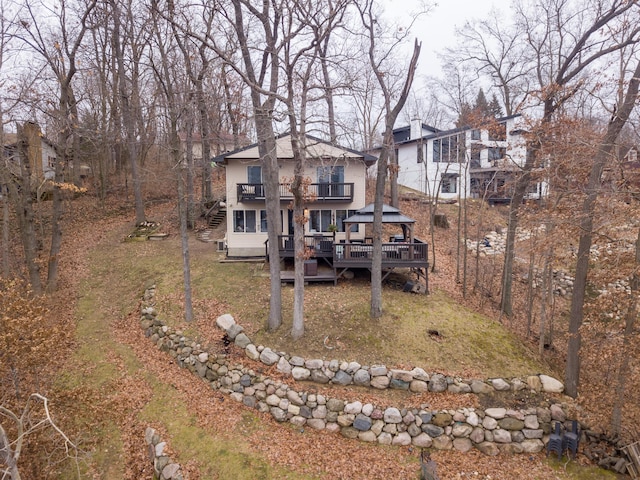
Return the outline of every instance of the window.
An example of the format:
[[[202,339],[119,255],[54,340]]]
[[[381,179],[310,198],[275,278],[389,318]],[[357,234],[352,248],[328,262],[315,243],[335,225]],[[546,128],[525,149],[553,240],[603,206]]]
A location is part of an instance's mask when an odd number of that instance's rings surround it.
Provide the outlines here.
[[[491,125],[488,130],[489,134],[489,140],[498,141],[506,141],[506,123],[502,122],[504,123],[500,123],[493,125]]]
[[[458,162],[459,154],[459,148],[463,148],[463,142],[460,142],[460,139],[458,135],[453,135],[445,138],[434,140],[433,145],[433,162],[439,162],[454,163]]]
[[[345,227],[343,221],[350,216],[355,214],[357,210],[336,210],[336,223],[339,232],[345,232]],[[350,232],[359,232],[359,224],[352,224]]]
[[[441,187],[441,193],[457,193],[457,182],[458,174],[443,174],[442,178]]]
[[[313,232],[328,232],[328,227],[332,222],[332,210],[310,210],[309,230]]]
[[[473,140],[477,141],[481,140],[481,131],[478,129],[472,129],[471,132],[471,140]]]
[[[475,145],[471,145],[470,155],[471,167],[472,168],[480,168],[481,164],[481,157],[482,147],[474,144]]]
[[[321,166],[317,168],[318,186],[318,195],[322,197],[337,197],[344,196],[344,166]]]
[[[266,210],[260,210],[260,231],[263,232],[267,232],[268,230],[267,218],[267,214]]]
[[[268,231],[268,218],[266,210],[260,210],[260,222],[259,227],[260,227],[259,231],[263,233],[267,233]],[[281,230],[279,231],[283,232],[284,230],[284,221],[283,223],[284,214],[283,210],[280,210],[280,220]]]
[[[256,210],[234,210],[234,232],[243,233],[256,233]]]
[[[249,184],[262,184],[262,170],[261,166],[247,166],[247,176],[248,180],[247,180]]]
[[[423,163],[424,161],[424,151],[422,142],[420,141],[417,145],[417,163]]]
[[[493,147],[488,149],[488,160],[490,161],[494,161],[502,159],[506,157],[506,148],[500,147],[501,148],[495,147]]]

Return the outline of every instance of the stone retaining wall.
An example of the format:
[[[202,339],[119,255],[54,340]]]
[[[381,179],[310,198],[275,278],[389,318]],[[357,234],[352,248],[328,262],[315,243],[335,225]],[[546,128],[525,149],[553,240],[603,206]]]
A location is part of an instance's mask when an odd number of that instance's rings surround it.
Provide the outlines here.
[[[305,390],[304,383],[295,389],[280,381],[272,379],[240,364],[233,364],[225,355],[207,351],[199,343],[164,324],[158,317],[154,308],[155,286],[145,290],[140,323],[147,337],[176,361],[178,365],[199,376],[213,388],[227,394],[236,401],[270,415],[278,422],[288,422],[297,426],[339,433],[345,437],[388,445],[412,445],[418,447],[457,450],[463,452],[476,448],[486,454],[495,455],[500,452],[533,453],[543,450],[552,428],[552,422],[569,422],[564,404],[540,396],[539,406],[523,409],[489,408],[484,409],[464,408],[453,410],[431,410],[427,404],[409,408],[399,408],[330,397]],[[546,392],[563,391],[562,383],[546,375],[536,375],[523,379],[493,379],[485,381],[448,377],[437,373],[429,374],[417,368],[410,371],[390,369],[384,366],[362,366],[356,362],[314,359],[308,360],[273,351],[265,346],[254,346],[229,314],[218,318],[217,323],[249,357],[291,375],[293,379],[327,384],[367,386],[373,388],[395,388],[414,392],[495,393],[528,389],[532,392]]]
[[[154,429],[149,427],[145,433],[145,439],[149,452],[149,457],[154,469],[154,479],[161,480],[183,480],[183,477],[180,465],[172,461],[170,457],[165,454],[166,442],[161,441],[160,437]]]

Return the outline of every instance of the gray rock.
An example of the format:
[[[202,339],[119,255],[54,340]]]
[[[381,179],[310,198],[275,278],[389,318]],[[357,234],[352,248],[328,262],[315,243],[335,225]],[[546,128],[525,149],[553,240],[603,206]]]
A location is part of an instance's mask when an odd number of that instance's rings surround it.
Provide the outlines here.
[[[257,404],[257,401],[255,397],[251,396],[246,396],[246,394],[243,398],[242,403],[246,406],[250,408],[255,408]]]
[[[485,440],[484,430],[479,427],[475,427],[468,438],[474,443],[481,443]]]
[[[332,380],[332,383],[345,386],[351,384],[353,380],[351,376],[344,371],[342,370],[338,370]]]
[[[311,370],[312,369],[321,369],[324,365],[324,361],[321,359],[310,359],[305,361],[305,367]]]
[[[493,434],[494,442],[499,443],[510,443],[512,440],[510,431],[502,429],[497,429],[492,432],[494,433]]]
[[[330,379],[322,370],[313,369],[311,372],[310,379],[314,382],[318,383],[323,384],[329,383]]]
[[[397,424],[402,422],[402,416],[397,408],[393,407],[389,407],[391,408],[387,408],[384,412],[384,419],[385,423]]]
[[[228,314],[224,314],[224,315],[219,316],[216,321],[216,325],[223,330],[226,331],[234,324],[235,324],[235,321],[232,315]]]
[[[250,343],[250,344],[245,347],[245,352],[246,356],[252,360],[258,360],[260,355],[255,345]]]
[[[518,430],[516,431],[511,431],[511,434],[512,442],[517,443],[519,443],[525,440],[525,437],[522,431]]]
[[[329,398],[331,399],[327,400],[326,407],[328,411],[335,412],[342,412],[344,409],[345,402],[341,400],[333,398]]]
[[[391,445],[393,440],[393,436],[387,432],[383,432],[379,434],[378,439],[378,443],[381,445]]]
[[[361,431],[365,431],[370,429],[372,425],[372,421],[371,418],[366,416],[362,414],[358,414],[355,419],[353,423],[353,427],[358,430]]]
[[[412,438],[412,444],[417,447],[424,448],[429,448],[431,447],[433,442],[432,437],[425,433],[420,433],[420,434]]]
[[[270,366],[275,364],[279,361],[280,357],[281,356],[274,352],[269,348],[265,348],[260,354],[260,361],[266,365]]]
[[[343,427],[340,432],[342,436],[346,437],[347,438],[354,439],[358,438],[360,432],[354,428],[349,426],[345,427]]]
[[[467,423],[473,427],[475,427],[479,425],[480,421],[479,417],[475,411],[470,411],[472,412],[469,412],[465,419]]]
[[[344,412],[348,414],[360,414],[362,411],[362,403],[358,401],[347,403],[346,403],[344,407]]]
[[[291,374],[295,380],[300,381],[306,380],[311,376],[311,372],[307,369],[302,367],[294,367],[291,372]]]
[[[411,382],[414,378],[412,372],[405,370],[395,369],[391,369],[390,371],[392,379],[396,379],[405,382]]]
[[[539,378],[542,385],[542,391],[550,393],[563,393],[564,389],[564,384],[558,380],[552,377],[546,375],[540,374]]]
[[[482,422],[482,426],[487,430],[494,430],[498,425],[498,421],[492,417],[488,416],[485,416]]]
[[[430,423],[423,423],[421,426],[421,430],[425,433],[434,438],[440,436],[444,434],[444,429]]]
[[[430,380],[430,377],[422,368],[416,367],[410,372],[412,374],[413,378],[413,379],[422,381],[427,382]]]
[[[476,444],[476,448],[482,452],[483,454],[491,456],[495,456],[499,454],[499,449],[497,445],[495,443],[491,442],[483,442],[477,445]]]
[[[503,429],[512,431],[521,430],[524,428],[524,422],[515,418],[506,417],[498,421],[499,427]]]
[[[447,390],[448,385],[445,376],[441,374],[433,374],[430,378],[428,385],[429,391],[434,392],[443,392]]]
[[[375,365],[370,367],[370,373],[372,377],[379,376],[386,376],[388,372],[388,370],[386,366],[382,365]]]
[[[371,380],[370,386],[377,389],[387,389],[390,383],[390,379],[386,376],[374,376]]]
[[[453,426],[452,431],[452,435],[455,437],[469,437],[473,430],[473,428],[471,425],[464,423],[455,423]]]
[[[404,446],[411,445],[412,441],[412,439],[410,435],[406,432],[400,432],[393,438],[392,445],[400,446]]]
[[[488,408],[485,410],[485,414],[495,419],[503,419],[506,415],[506,409],[504,408]]]
[[[270,412],[273,417],[276,421],[283,422],[285,421],[287,416],[287,412],[278,407],[271,407]]]
[[[451,450],[453,447],[453,443],[450,437],[449,437],[445,435],[443,435],[433,438],[433,445],[432,443],[433,448],[440,450]]]
[[[377,441],[377,435],[373,432],[369,430],[365,431],[361,431],[358,435],[358,440],[365,442],[367,442],[372,443]]]
[[[530,389],[536,392],[540,392],[542,389],[542,384],[540,379],[539,376],[536,375],[527,377],[526,382]]]
[[[493,387],[479,380],[473,380],[471,383],[471,389],[473,393],[478,394],[489,394],[493,392],[494,391]]]
[[[507,391],[511,389],[511,385],[503,379],[502,378],[492,379],[491,381],[493,388],[497,391]]]
[[[286,357],[281,357],[278,361],[277,368],[277,370],[285,374],[291,374],[292,368],[291,364],[284,358]]]
[[[538,429],[539,425],[537,415],[525,415],[524,422],[524,424],[525,428],[530,429]]]
[[[522,432],[526,440],[527,439],[542,439],[543,437],[543,430],[541,429],[523,429]]]
[[[428,384],[426,381],[420,380],[413,380],[410,384],[409,386],[409,390],[414,393],[423,393],[428,391]]]
[[[360,369],[355,372],[353,377],[353,381],[355,385],[364,386],[369,386],[371,381],[371,377],[368,371],[364,369]]]
[[[175,463],[169,463],[169,464],[165,466],[162,470],[162,476],[167,480],[172,480],[176,479],[179,474],[180,470],[180,465]]]
[[[316,430],[323,430],[326,426],[325,420],[316,418],[311,418],[306,421],[306,425]]]
[[[523,452],[528,453],[537,453],[543,450],[544,446],[543,442],[538,439],[527,439],[520,443],[523,449]]]
[[[566,415],[564,411],[560,405],[558,404],[552,404],[550,407],[551,419],[556,421],[563,422],[566,420]]]
[[[393,389],[402,390],[409,390],[410,383],[396,378],[392,378],[390,381],[389,387]]]
[[[226,330],[227,336],[232,340],[234,340],[238,334],[242,333],[244,330],[244,328],[236,323],[234,323]]]
[[[295,367],[296,366],[301,367],[305,365],[305,360],[302,358],[297,356],[293,356],[289,361],[290,364]]]
[[[245,349],[251,342],[247,335],[243,333],[240,333],[235,337],[234,342],[239,348]]]
[[[453,441],[453,448],[457,451],[464,453],[470,451],[473,447],[471,440],[467,438],[455,438]]]

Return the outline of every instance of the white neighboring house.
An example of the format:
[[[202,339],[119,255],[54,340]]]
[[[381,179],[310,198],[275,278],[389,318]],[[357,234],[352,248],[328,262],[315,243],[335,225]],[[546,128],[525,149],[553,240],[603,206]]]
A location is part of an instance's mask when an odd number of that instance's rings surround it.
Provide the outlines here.
[[[526,158],[526,146],[520,115],[512,115],[500,118],[486,128],[477,128],[465,127],[442,131],[422,124],[417,120],[413,120],[411,127],[404,127],[394,130],[395,150],[399,165],[398,180],[399,184],[434,197],[437,195],[440,199],[477,198],[485,197],[492,202],[510,202],[514,176],[524,165]],[[527,195],[526,199],[537,199],[546,194],[546,183],[533,184]]]
[[[32,178],[36,184],[45,180],[53,180],[55,176],[55,164],[57,157],[54,145],[50,140],[43,136],[38,125],[34,123],[25,123],[25,127],[27,142],[27,154],[30,166]],[[21,160],[18,154],[17,135],[14,133],[5,133],[5,142],[4,153],[7,158],[10,158],[14,165],[19,169]],[[14,170],[17,175],[18,170]]]
[[[310,198],[305,207],[305,215],[308,221],[305,225],[305,235],[328,235],[336,226],[335,242],[346,238],[343,220],[365,206],[366,170],[377,158],[364,153],[334,145],[307,135],[305,176],[310,180],[309,190]],[[267,221],[264,186],[262,180],[262,166],[257,144],[253,144],[244,148],[218,156],[213,160],[226,166],[227,255],[231,257],[247,257],[266,256]],[[276,143],[277,155],[280,172],[281,217],[279,221],[282,227],[282,243],[293,234],[293,212],[289,208],[293,197],[287,186],[295,174],[290,135],[286,134],[278,137]],[[354,225],[350,233],[352,239],[364,239],[364,229],[362,225]]]

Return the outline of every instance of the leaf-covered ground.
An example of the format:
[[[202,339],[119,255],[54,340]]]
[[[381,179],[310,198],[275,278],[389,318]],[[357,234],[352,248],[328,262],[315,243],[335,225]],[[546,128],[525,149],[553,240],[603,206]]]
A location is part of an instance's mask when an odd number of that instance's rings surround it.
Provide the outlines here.
[[[59,351],[68,360],[55,385],[54,406],[64,428],[80,442],[84,453],[79,467],[83,478],[108,479],[151,479],[151,471],[144,443],[144,431],[147,426],[155,427],[167,442],[170,452],[183,465],[188,479],[289,478],[360,479],[419,478],[418,452],[410,448],[382,447],[345,439],[337,435],[308,431],[277,423],[270,418],[238,405],[179,368],[147,340],[139,329],[137,309],[144,282],[156,276],[160,298],[166,293],[167,302],[180,303],[180,297],[170,287],[175,280],[157,277],[166,266],[154,261],[155,242],[128,244],[121,242],[132,226],[132,217],[121,214],[116,205],[98,210],[91,198],[74,201],[76,224],[68,226],[62,258],[62,288],[52,307],[55,315],[67,316],[69,328],[75,329],[75,343]],[[577,468],[584,458],[567,466],[545,459],[544,455],[487,457],[473,451],[466,454],[454,452],[432,452],[442,479],[506,479],[605,478],[599,470]],[[197,326],[185,327],[216,342],[215,318],[228,308],[216,298],[199,296],[196,291]],[[192,262],[215,262],[212,246],[193,242]],[[171,219],[175,212],[169,203],[149,211],[149,218]],[[438,408],[454,398],[439,397],[426,400]],[[57,478],[73,478],[73,468],[68,466]],[[237,292],[251,301],[256,301],[248,292]]]

